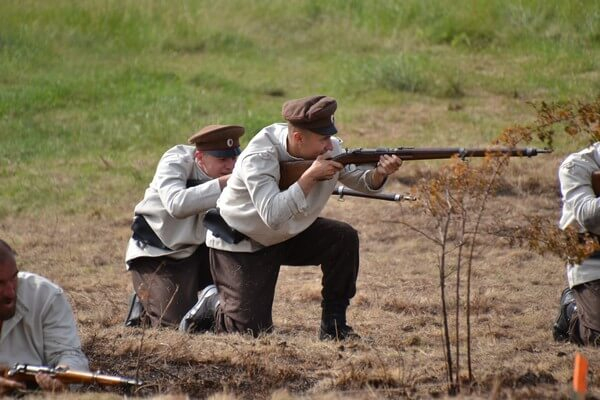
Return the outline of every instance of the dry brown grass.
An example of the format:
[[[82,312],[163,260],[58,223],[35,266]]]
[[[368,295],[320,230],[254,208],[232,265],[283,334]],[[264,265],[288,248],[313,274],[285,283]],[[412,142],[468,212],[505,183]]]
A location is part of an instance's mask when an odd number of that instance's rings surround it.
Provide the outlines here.
[[[124,247],[128,237],[130,205],[123,201],[115,211],[122,216],[113,220],[96,214],[84,216],[43,215],[39,219],[7,218],[0,222],[1,234],[18,250],[20,268],[45,275],[65,288],[77,314],[83,345],[94,369],[142,378],[147,384],[135,394],[145,396],[164,396],[223,399],[252,398],[316,398],[325,399],[352,398],[445,397],[446,388],[438,278],[434,250],[428,242],[395,221],[402,217],[414,223],[426,223],[409,205],[350,198],[341,203],[332,198],[323,215],[352,223],[360,233],[362,253],[357,295],[349,310],[349,321],[364,340],[345,343],[324,343],[316,340],[320,313],[320,270],[316,267],[282,267],[274,307],[275,332],[257,339],[236,335],[184,335],[168,329],[129,329],[122,326],[131,285],[123,263]],[[461,390],[464,398],[568,398],[575,345],[553,343],[551,330],[561,289],[565,286],[563,262],[551,256],[543,257],[525,250],[510,248],[500,240],[485,238],[475,259],[472,306],[474,386]],[[489,203],[492,209],[502,211],[503,218],[516,220],[527,214],[543,215],[552,220],[558,219],[559,198],[553,171],[559,160],[556,156],[515,161],[505,180],[515,182]],[[388,189],[402,192],[410,190],[406,185],[427,175],[418,163],[406,164]],[[591,361],[591,393],[598,395],[599,378],[594,372],[600,361],[600,353],[593,349],[582,349]],[[89,388],[110,397],[125,394],[107,389]],[[464,374],[465,355],[461,355]]]
[[[111,216],[92,209],[85,215],[51,215],[8,217],[0,220],[0,235],[19,251],[19,268],[45,275],[65,288],[76,312],[84,348],[94,368],[117,374],[139,377],[147,383],[135,393],[91,387],[89,394],[76,393],[70,397],[119,398],[124,394],[169,399],[200,398],[223,399],[313,399],[446,398],[447,386],[437,256],[438,249],[401,221],[420,227],[432,222],[412,205],[351,198],[339,203],[332,197],[323,216],[349,222],[359,231],[361,243],[361,266],[357,293],[349,310],[349,321],[363,338],[345,343],[318,342],[317,337],[320,312],[321,273],[318,267],[282,267],[277,287],[274,306],[275,333],[256,338],[238,335],[189,335],[166,329],[123,328],[122,324],[132,286],[123,262],[132,209],[139,196],[132,194],[112,200]],[[564,266],[560,258],[510,246],[498,237],[480,235],[474,259],[471,308],[474,381],[461,387],[461,398],[569,398],[574,353],[581,350],[590,360],[590,396],[598,398],[600,351],[552,342],[551,327],[556,316],[559,295],[565,285]],[[556,172],[564,153],[514,160],[500,181],[498,194],[489,200],[485,227],[525,223],[529,215],[556,222],[561,208]],[[408,117],[402,108],[361,125],[350,133],[368,145],[370,141],[383,141],[364,132],[388,131],[387,143],[397,136],[392,126],[404,131],[410,119],[425,119],[415,125],[421,129],[445,109],[414,105]],[[446,162],[407,162],[390,183],[388,191],[407,192]],[[488,119],[508,111],[505,103],[489,99],[480,110]],[[453,310],[455,278],[452,272],[448,280],[449,306]],[[461,376],[467,379],[466,354],[460,354]],[[461,320],[459,335],[464,346],[466,328]],[[450,142],[461,142],[452,136],[440,139],[441,146]],[[450,338],[454,344],[456,332],[452,329]],[[454,324],[454,310],[448,320]]]

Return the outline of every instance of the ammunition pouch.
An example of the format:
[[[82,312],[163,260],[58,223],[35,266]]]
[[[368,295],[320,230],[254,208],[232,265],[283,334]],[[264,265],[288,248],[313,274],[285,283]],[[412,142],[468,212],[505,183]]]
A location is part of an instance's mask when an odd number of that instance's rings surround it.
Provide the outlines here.
[[[142,243],[158,248],[169,251],[173,251],[164,244],[152,229],[146,220],[143,215],[138,214],[134,216],[134,220],[131,226],[133,233],[132,235],[133,239]]]
[[[206,213],[203,222],[204,226],[212,232],[214,236],[220,238],[226,242],[232,244],[236,244],[247,238],[244,234],[230,227],[221,216],[219,211],[217,208],[213,208]]]

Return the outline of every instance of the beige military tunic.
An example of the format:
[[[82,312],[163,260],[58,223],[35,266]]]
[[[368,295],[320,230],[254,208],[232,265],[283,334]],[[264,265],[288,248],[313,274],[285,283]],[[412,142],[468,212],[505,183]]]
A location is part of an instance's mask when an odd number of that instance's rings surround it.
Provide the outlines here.
[[[183,145],[177,145],[166,152],[159,162],[153,179],[146,191],[143,200],[135,207],[134,214],[143,215],[150,226],[165,246],[172,250],[167,250],[144,244],[131,238],[128,244],[126,255],[126,262],[139,257],[153,257],[168,256],[175,259],[181,259],[191,256],[199,245],[205,242],[206,231],[202,222],[207,209],[214,208],[221,191],[218,180],[208,177],[197,165],[194,158],[195,146]],[[187,188],[185,183],[190,179],[201,181],[200,185]]]
[[[228,225],[248,236],[252,240],[244,240],[236,244],[228,243],[208,232],[206,242],[207,246],[216,249],[237,252],[255,252],[265,247],[286,241],[307,229],[317,218],[325,206],[338,180],[348,187],[367,193],[378,193],[381,189],[375,190],[370,187],[368,169],[373,165],[363,166],[348,165],[331,180],[319,182],[306,197],[297,182],[284,191],[279,190],[278,183],[280,178],[279,161],[300,160],[287,153],[287,142],[288,126],[283,123],[276,123],[261,130],[251,141],[239,157],[227,186],[217,201],[217,206]],[[332,136],[333,150],[329,156],[335,156],[343,151],[340,140]]]
[[[594,171],[600,170],[600,143],[596,143],[591,146],[576,153],[569,155],[562,163],[559,169],[559,177],[561,188],[563,205],[561,218],[559,223],[560,229],[565,229],[569,226],[574,225],[582,232],[587,231],[600,236],[600,198],[596,197],[591,185],[591,176]],[[579,264],[573,263],[567,265],[567,278],[571,288],[578,285],[600,279],[600,258],[592,257]]]
[[[26,272],[18,272],[18,279],[16,311],[14,316],[2,323],[0,338],[0,364],[11,366],[17,363],[22,363],[47,366],[66,365],[72,369],[88,371],[88,361],[82,350],[72,310],[61,288],[41,276]]]

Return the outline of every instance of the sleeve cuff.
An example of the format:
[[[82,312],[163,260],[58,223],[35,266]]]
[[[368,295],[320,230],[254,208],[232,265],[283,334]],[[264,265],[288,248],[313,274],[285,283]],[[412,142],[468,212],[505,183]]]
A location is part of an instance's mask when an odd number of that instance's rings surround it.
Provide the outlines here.
[[[367,172],[365,181],[366,185],[365,185],[368,190],[374,193],[377,193],[381,191],[386,184],[389,176],[385,176],[380,187],[376,189],[374,188],[373,187],[372,178],[373,172]]]
[[[305,213],[308,207],[305,195],[300,186],[296,181],[295,183],[288,188],[288,192],[291,198],[296,206],[298,213]]]

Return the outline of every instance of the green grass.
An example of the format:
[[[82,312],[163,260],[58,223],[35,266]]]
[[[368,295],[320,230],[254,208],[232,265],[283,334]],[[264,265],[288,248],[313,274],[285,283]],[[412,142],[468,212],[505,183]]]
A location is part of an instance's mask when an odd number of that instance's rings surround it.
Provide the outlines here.
[[[510,125],[521,121],[528,113],[524,100],[559,100],[592,98],[600,93],[600,10],[593,1],[449,1],[419,0],[366,2],[357,0],[307,1],[260,0],[194,1],[31,1],[7,0],[0,2],[0,177],[3,187],[0,202],[0,216],[10,213],[58,212],[87,213],[91,208],[113,213],[112,197],[138,199],[152,175],[155,163],[165,149],[184,140],[203,125],[214,123],[238,123],[247,127],[246,141],[264,125],[280,120],[280,106],[286,99],[320,93],[336,97],[340,103],[339,124],[350,128],[364,124],[364,112],[384,114],[411,104],[438,105],[458,101],[475,108],[486,97],[514,98],[516,112],[507,115],[475,114],[469,108],[417,126],[422,146],[428,145],[446,130],[461,131],[464,145],[477,142]]]

